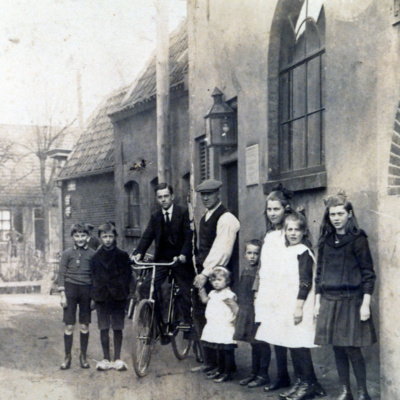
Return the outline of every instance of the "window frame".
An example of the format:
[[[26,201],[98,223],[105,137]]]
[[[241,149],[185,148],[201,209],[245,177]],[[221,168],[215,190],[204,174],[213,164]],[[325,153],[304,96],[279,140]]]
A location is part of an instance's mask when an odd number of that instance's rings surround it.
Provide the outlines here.
[[[0,241],[3,242],[7,242],[8,240],[6,237],[7,234],[11,231],[13,215],[12,214],[12,210],[10,209],[5,208],[3,209],[4,208],[0,209]],[[8,212],[9,214],[9,219],[3,219],[3,212]],[[9,229],[3,229],[3,224],[8,221],[9,223]]]
[[[141,206],[140,193],[140,187],[138,181],[130,180],[124,185],[126,201],[125,208],[125,236],[135,236],[140,235]]]
[[[199,184],[205,180],[209,179],[211,175],[210,152],[208,145],[206,136],[204,135],[196,139],[198,147],[199,167],[199,179],[200,177]]]
[[[319,22],[312,19],[319,41],[318,48],[304,53],[302,57],[283,63],[282,57],[286,54],[283,52],[289,50],[294,54],[296,47],[287,47],[300,39],[302,34],[297,36],[302,26],[311,18],[306,14],[298,25],[297,33],[295,32],[291,18],[292,14],[301,18],[302,10],[308,0],[295,8],[286,2],[281,2],[277,8],[275,16],[277,23],[272,25],[275,28],[271,30],[270,49],[268,59],[269,78],[268,83],[268,95],[270,111],[268,118],[268,145],[269,167],[268,181],[264,185],[264,193],[268,193],[277,182],[281,182],[290,189],[296,191],[326,187],[327,181],[325,154],[325,84],[326,80],[324,75],[325,61],[325,44],[323,39],[325,31],[321,37],[317,24]],[[293,99],[290,92],[285,104],[282,98],[282,78],[286,73],[288,77],[298,66],[305,65],[304,70],[305,79],[300,87],[307,88],[307,64],[319,57],[319,77],[317,93],[319,94],[319,107],[309,112],[308,108],[309,96],[304,95],[304,112],[295,118],[290,115]],[[292,157],[289,168],[284,169],[282,154],[284,150],[282,143],[282,126],[286,125],[293,129],[291,125],[294,121],[304,119],[304,132],[301,138],[303,157],[300,161],[301,167],[295,169],[293,166],[294,150],[288,146],[288,154]],[[319,139],[313,143],[319,143],[319,151],[314,153],[317,159],[319,153],[319,165],[310,165],[311,153],[308,146],[314,144],[307,142],[313,138],[308,136],[310,131],[307,125],[311,116],[319,114]],[[292,42],[289,38],[285,43],[284,38],[289,28],[292,32]],[[287,119],[282,118],[282,109],[287,106]],[[324,5],[319,12],[325,18]],[[287,84],[288,91],[291,86]],[[292,141],[289,146],[294,146]]]

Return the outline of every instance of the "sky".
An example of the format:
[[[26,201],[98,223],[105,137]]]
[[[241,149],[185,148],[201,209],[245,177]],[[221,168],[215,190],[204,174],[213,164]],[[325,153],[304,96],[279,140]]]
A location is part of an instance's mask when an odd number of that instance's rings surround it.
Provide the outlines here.
[[[144,67],[156,46],[156,0],[2,0],[2,11],[0,15],[0,124],[64,124],[78,118],[77,76],[79,71],[81,78],[83,113],[84,122],[88,119],[93,111],[107,94],[124,85],[131,84]],[[169,27],[172,31],[186,17],[186,0],[169,0]]]

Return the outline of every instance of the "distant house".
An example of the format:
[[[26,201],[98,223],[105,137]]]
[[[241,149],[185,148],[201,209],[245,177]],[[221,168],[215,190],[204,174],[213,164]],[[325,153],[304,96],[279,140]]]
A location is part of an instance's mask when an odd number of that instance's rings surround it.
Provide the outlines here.
[[[87,127],[80,137],[72,153],[61,170],[58,180],[62,199],[61,212],[62,249],[71,246],[70,227],[75,222],[84,222],[92,224],[96,228],[106,221],[115,219],[114,165],[114,141],[113,126],[108,116],[110,111],[121,99],[127,92],[127,88],[122,88],[108,95],[95,111],[90,119]]]
[[[115,147],[114,170],[116,194],[116,211],[115,218],[118,229],[121,233],[121,244],[129,251],[136,246],[152,212],[157,211],[154,189],[158,183],[157,168],[157,127],[156,104],[156,59],[154,55],[144,71],[131,86],[123,98],[110,115],[114,126]],[[187,202],[189,191],[190,165],[189,116],[188,112],[189,102],[187,84],[188,60],[188,40],[185,22],[177,30],[170,35],[169,66],[170,76],[170,107],[168,139],[166,146],[167,162],[177,202],[183,204]]]
[[[38,259],[43,253],[45,249],[45,225],[42,206],[44,201],[41,189],[40,168],[39,158],[34,153],[38,130],[49,129],[45,127],[18,125],[0,125],[0,260],[3,265],[1,271],[4,280],[13,280],[18,274],[18,279],[31,278],[26,273],[26,268],[31,267],[33,258]],[[58,199],[56,189],[50,201],[49,222],[49,257],[53,258],[59,250],[60,240],[58,226]],[[72,147],[77,135],[76,130],[68,129],[67,133],[53,144],[67,153]],[[48,159],[46,165],[47,169],[46,177],[52,166],[52,161]]]

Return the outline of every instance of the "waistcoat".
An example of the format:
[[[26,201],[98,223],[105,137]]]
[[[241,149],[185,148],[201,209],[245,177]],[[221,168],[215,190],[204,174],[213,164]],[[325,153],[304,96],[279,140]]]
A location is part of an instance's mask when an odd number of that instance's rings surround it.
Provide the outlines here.
[[[225,207],[221,204],[213,213],[210,218],[206,222],[205,218],[205,214],[202,218],[200,222],[199,237],[199,250],[197,256],[197,263],[202,265],[204,261],[208,255],[211,248],[216,237],[217,231],[217,227],[218,221],[221,216],[228,211]]]

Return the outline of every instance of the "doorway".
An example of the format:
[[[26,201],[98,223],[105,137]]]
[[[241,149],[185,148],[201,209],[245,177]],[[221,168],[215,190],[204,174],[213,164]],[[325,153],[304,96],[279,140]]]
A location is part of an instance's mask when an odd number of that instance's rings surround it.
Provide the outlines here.
[[[223,184],[222,191],[222,201],[233,215],[239,219],[238,187],[238,165],[237,160],[221,165],[221,176]],[[236,289],[236,286],[239,282],[239,235],[238,235],[232,254],[231,259],[229,263],[229,267],[233,275],[233,288]]]

